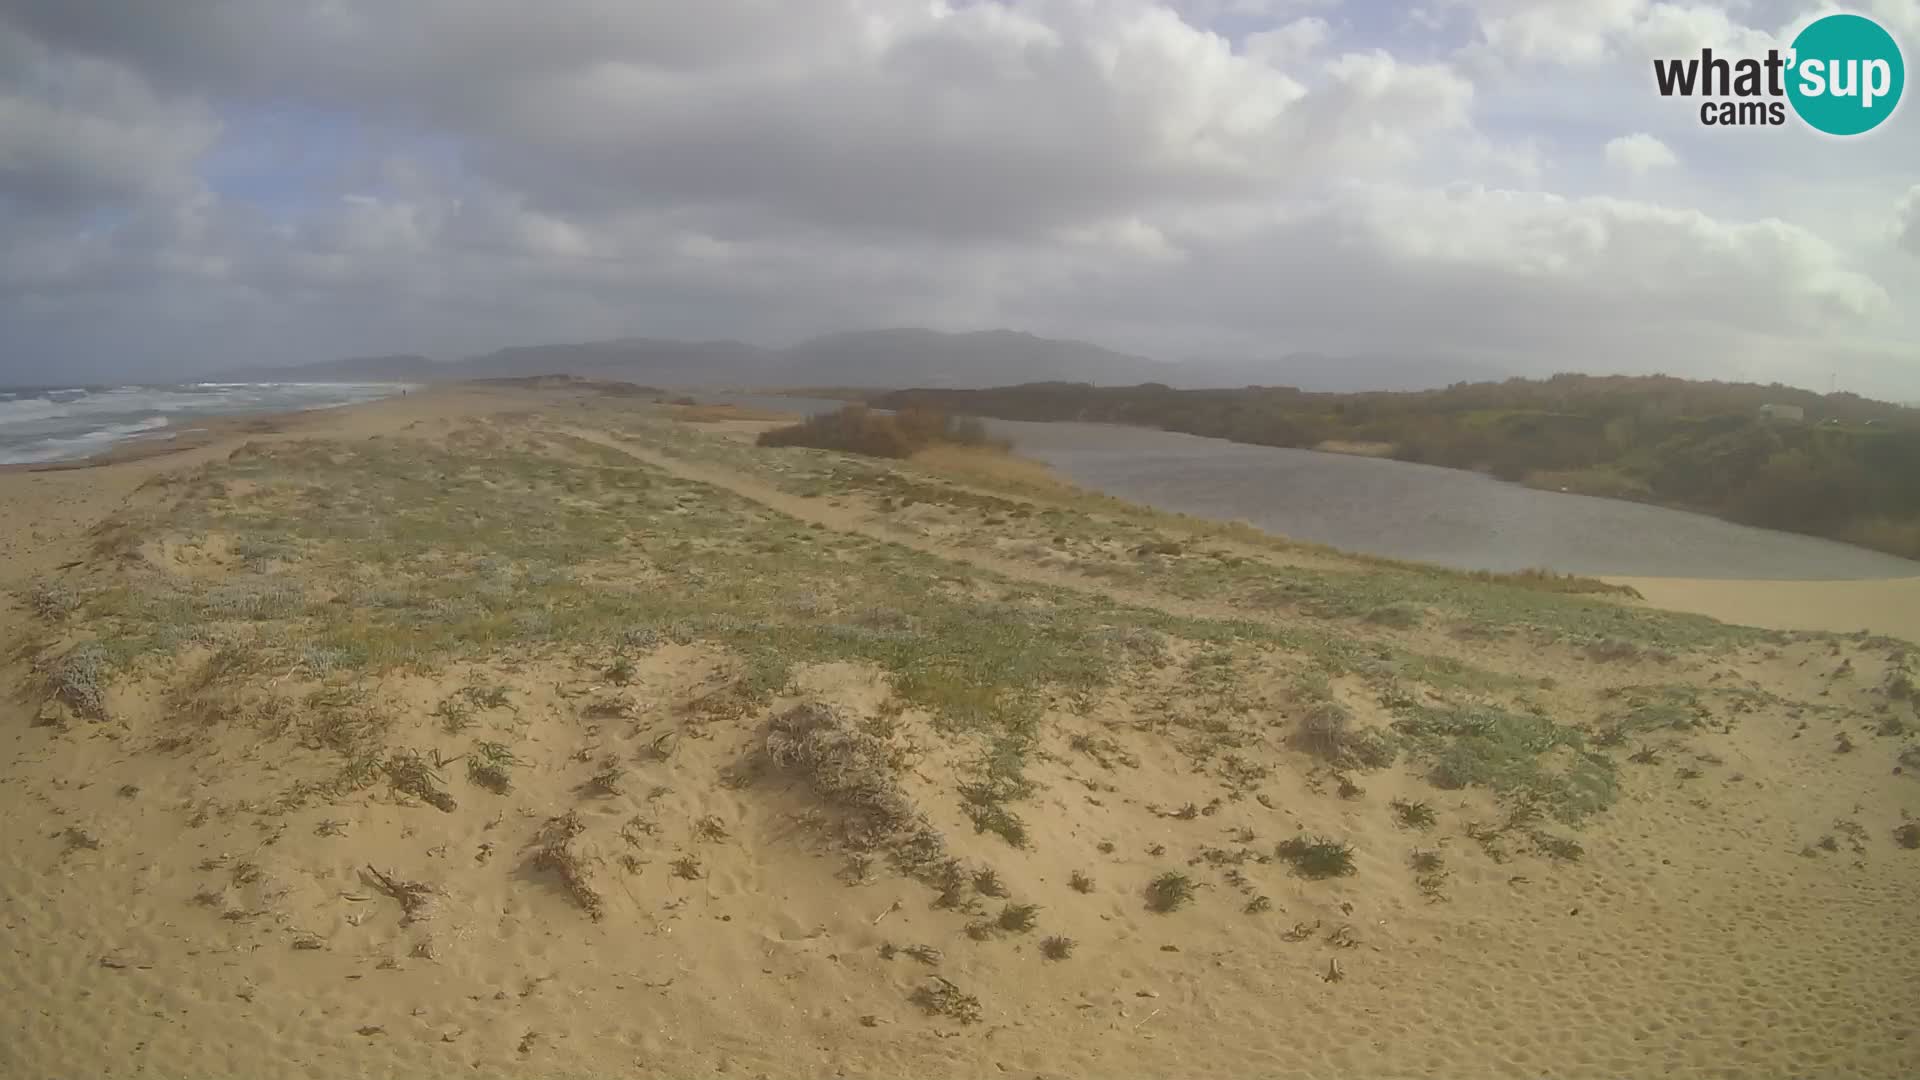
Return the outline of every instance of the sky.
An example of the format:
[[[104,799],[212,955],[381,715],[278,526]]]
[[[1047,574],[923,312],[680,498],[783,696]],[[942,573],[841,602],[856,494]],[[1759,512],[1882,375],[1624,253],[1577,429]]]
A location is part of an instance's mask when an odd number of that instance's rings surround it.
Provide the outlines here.
[[[1910,102],[1871,135],[1835,140],[1802,127],[1706,128],[1693,103],[1656,94],[1652,58],[1764,52],[1831,7],[1763,0],[1419,0],[430,0],[0,0],[0,383],[168,378],[195,371],[398,352],[453,357],[514,345],[638,335],[785,343],[861,327],[1016,328],[1177,360],[1263,361],[1301,352],[1463,357],[1521,375],[1576,370],[1773,381],[1920,401],[1920,103]],[[1851,10],[1874,17],[1920,58],[1920,0],[1863,0]]]

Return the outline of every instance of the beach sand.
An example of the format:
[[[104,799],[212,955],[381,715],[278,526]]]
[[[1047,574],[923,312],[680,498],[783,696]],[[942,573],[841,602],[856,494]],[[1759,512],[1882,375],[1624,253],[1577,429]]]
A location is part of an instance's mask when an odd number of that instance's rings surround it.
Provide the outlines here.
[[[1912,633],[1910,584],[1635,582],[1649,603],[1585,600],[1396,570],[1396,603],[1371,598],[1386,572],[1202,528],[1048,487],[1027,466],[854,465],[749,446],[750,423],[678,424],[645,405],[582,393],[451,387],[223,434],[206,445],[104,467],[0,474],[0,627],[10,688],[0,760],[0,1076],[1481,1077],[1894,1077],[1920,1075],[1920,987],[1909,958],[1920,855],[1895,840],[1920,807],[1912,651],[1882,639],[1743,634],[1647,611],[1657,603],[1773,627]],[[1407,750],[1386,768],[1325,759],[1315,716],[1363,733],[1459,709],[1590,740],[1525,752],[1467,736],[1448,752],[1491,771],[1439,788],[1436,759]],[[899,868],[910,844],[875,821],[911,812],[967,873],[945,893]],[[78,643],[111,635],[129,654],[93,710],[55,677]],[[1276,844],[1318,834],[1352,845],[1354,872],[1321,880],[1290,871]],[[813,704],[837,710],[834,756],[793,751],[769,720]],[[1173,873],[1195,886],[1176,911],[1153,911],[1149,883]],[[970,647],[889,669],[889,657],[943,634]],[[1595,792],[1557,777],[1607,778],[1610,805],[1555,818]],[[1241,580],[1301,581],[1254,603]],[[498,746],[506,784],[469,770]],[[1038,926],[1024,933],[1006,906],[1031,903]],[[867,786],[824,787],[834,762]]]
[[[1845,633],[1864,631],[1920,642],[1920,577],[1892,579],[1816,581],[1737,580],[1623,577],[1607,579],[1637,589],[1652,606],[1702,614],[1727,622],[1785,630],[1815,630]]]

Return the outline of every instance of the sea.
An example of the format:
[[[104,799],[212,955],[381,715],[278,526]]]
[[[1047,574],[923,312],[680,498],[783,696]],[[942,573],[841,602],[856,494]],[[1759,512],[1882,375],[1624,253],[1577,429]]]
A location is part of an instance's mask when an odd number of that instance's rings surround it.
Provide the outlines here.
[[[244,413],[292,411],[332,408],[398,395],[412,384],[378,383],[198,383],[101,387],[33,387],[0,389],[0,465],[58,462],[87,458],[126,441],[171,439],[192,431],[197,418]]]

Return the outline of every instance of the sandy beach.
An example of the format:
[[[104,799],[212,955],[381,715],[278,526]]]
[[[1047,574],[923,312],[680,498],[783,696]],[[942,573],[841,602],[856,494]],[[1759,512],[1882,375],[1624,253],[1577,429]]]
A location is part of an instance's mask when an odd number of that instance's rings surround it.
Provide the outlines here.
[[[1623,577],[1607,579],[1637,589],[1652,606],[1703,614],[1726,622],[1785,630],[1812,630],[1846,633],[1864,631],[1920,642],[1920,578],[1825,581],[1761,581]]]
[[[1904,957],[1920,875],[1919,582],[1632,581],[1645,602],[1558,584],[1380,567],[1050,486],[1037,468],[943,457],[891,464],[751,445],[768,418],[673,410],[594,391],[451,386],[349,408],[250,421],[173,452],[87,468],[0,472],[0,609],[11,731],[0,757],[0,1076],[29,1076],[1650,1077],[1894,1077],[1920,1074],[1919,986]]]

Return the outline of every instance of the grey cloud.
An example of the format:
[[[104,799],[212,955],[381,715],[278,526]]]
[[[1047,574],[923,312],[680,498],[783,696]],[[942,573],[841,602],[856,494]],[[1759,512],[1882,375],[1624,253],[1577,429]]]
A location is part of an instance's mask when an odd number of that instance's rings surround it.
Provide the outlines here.
[[[1413,64],[1381,50],[1242,49],[1194,22],[1200,15],[1282,20],[1320,5],[1073,0],[954,4],[945,17],[918,0],[584,0],[561,11],[507,0],[340,0],[324,5],[237,0],[131,5],[105,0],[13,0],[0,15],[0,37],[68,80],[59,98],[39,79],[0,82],[0,229],[0,357],[57,357],[124,369],[320,359],[351,352],[461,353],[509,344],[635,334],[780,341],[851,326],[919,323],[957,330],[1004,324],[1162,353],[1377,349],[1487,353],[1518,369],[1667,367],[1707,375],[1751,356],[1812,365],[1805,343],[1858,332],[1860,358],[1911,337],[1882,286],[1834,246],[1794,225],[1668,205],[1465,186],[1497,172],[1535,183],[1533,136],[1476,129],[1488,95],[1454,63]],[[339,161],[294,205],[252,205],[207,189],[195,174],[229,109],[285,103],[370,134],[365,160]],[[10,102],[21,116],[85,118],[65,131],[5,119]],[[1900,242],[1920,246],[1911,195]],[[103,207],[107,226],[83,228],[74,212]],[[1622,116],[1605,135],[1647,127]],[[109,137],[73,140],[88,123]],[[1712,150],[1687,146],[1689,168]]]
[[[194,104],[163,101],[138,77],[117,66],[54,52],[0,24],[0,198],[35,212],[81,209],[150,195],[183,192],[195,186],[192,165],[213,144],[220,127],[207,110]]]

